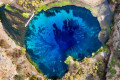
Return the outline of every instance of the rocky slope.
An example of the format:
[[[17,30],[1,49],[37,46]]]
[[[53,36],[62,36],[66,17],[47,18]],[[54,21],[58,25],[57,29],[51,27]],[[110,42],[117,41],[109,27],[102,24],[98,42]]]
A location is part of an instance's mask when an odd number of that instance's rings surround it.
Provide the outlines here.
[[[39,80],[43,80],[43,76],[37,72],[37,71],[34,67],[28,60],[26,57],[25,52],[24,54],[20,54],[23,52],[21,52],[22,48],[21,47],[16,45],[12,39],[6,34],[6,31],[0,21],[0,80],[28,80],[32,79],[32,78],[34,75],[38,77]]]
[[[106,79],[109,80],[119,80],[120,78],[120,1],[119,0],[115,0],[117,1],[111,3],[111,6],[115,5],[116,6],[114,10],[115,10],[114,18],[113,22],[114,26],[113,24],[111,34],[109,41],[108,40],[108,45],[109,45],[111,50],[111,54],[109,59],[107,72]]]

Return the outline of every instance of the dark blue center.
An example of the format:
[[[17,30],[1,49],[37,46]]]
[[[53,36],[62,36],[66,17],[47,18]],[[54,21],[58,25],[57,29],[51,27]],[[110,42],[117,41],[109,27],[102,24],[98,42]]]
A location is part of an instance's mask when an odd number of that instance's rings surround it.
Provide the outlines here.
[[[26,45],[27,51],[29,54],[32,60],[37,64],[39,68],[46,76],[50,78],[57,77],[62,77],[68,69],[68,67],[64,62],[68,56],[71,56],[75,58],[80,60],[84,58],[85,57],[91,56],[91,53],[97,51],[100,47],[102,44],[99,42],[98,37],[98,33],[101,31],[100,26],[98,21],[97,18],[93,17],[89,10],[88,10],[84,8],[73,6],[63,6],[65,7],[60,7],[52,8],[44,12],[45,11],[40,12],[39,14],[35,15],[33,19],[30,23],[26,34]]]
[[[57,28],[56,24],[54,22],[53,27],[56,29],[52,32],[54,32],[55,39],[57,43],[61,49],[61,50],[65,51],[69,49],[75,45],[77,41],[76,41],[74,37],[75,31],[76,30],[79,28],[79,25],[74,24],[76,25],[73,24],[75,21],[71,19],[72,20],[67,21],[66,19],[63,23],[64,23],[62,30],[61,32],[61,30]],[[68,23],[67,24],[67,22],[68,22]]]

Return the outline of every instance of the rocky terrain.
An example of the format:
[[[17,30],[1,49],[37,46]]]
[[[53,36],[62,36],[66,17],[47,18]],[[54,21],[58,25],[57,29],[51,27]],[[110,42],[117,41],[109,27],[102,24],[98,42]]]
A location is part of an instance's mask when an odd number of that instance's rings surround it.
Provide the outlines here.
[[[5,30],[1,23],[0,24],[0,80],[22,80],[27,79],[25,80],[30,80],[31,77],[31,80],[34,75],[38,77],[39,78],[41,78],[38,80],[43,80],[43,76],[39,74],[32,64],[30,63],[26,57],[25,53],[26,55],[26,53],[21,47],[16,45],[14,41],[7,35]],[[25,79],[22,79],[23,78]]]
[[[118,0],[113,3],[110,3],[112,7],[113,6],[116,5],[115,10],[114,8],[115,12],[114,17],[113,24],[111,28],[112,28],[111,31],[111,35],[109,40],[107,44],[109,45],[111,51],[110,56],[108,63],[106,78],[108,80],[119,80],[120,78],[120,1]]]
[[[24,27],[26,23],[29,19],[33,12],[37,13],[36,10],[40,11],[41,9],[45,10],[55,6],[72,5],[74,5],[84,7],[90,10],[93,15],[97,17],[100,24],[102,30],[99,34],[99,39],[105,46],[98,51],[96,56],[94,54],[92,58],[86,58],[79,62],[75,60],[72,59],[68,62],[70,62],[69,67],[69,71],[63,76],[62,80],[119,80],[120,78],[120,5],[120,1],[118,0],[108,0],[110,1],[104,0],[0,0],[0,4],[2,7],[0,10],[0,20],[1,18],[0,27],[0,80],[45,80],[46,78],[35,69],[34,64],[34,62],[32,66],[29,56],[28,57],[26,53],[24,47],[24,38],[27,27]],[[11,5],[6,5],[6,4],[10,4]]]

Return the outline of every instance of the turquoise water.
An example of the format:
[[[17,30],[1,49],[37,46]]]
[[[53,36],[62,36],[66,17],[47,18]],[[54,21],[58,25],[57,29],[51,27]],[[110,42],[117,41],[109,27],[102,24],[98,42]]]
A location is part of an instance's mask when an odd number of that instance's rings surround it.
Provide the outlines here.
[[[102,44],[99,42],[98,37],[98,33],[101,31],[99,23],[96,17],[93,17],[90,11],[84,8],[73,6],[63,6],[65,7],[60,7],[52,8],[44,12],[45,11],[42,11],[36,15],[34,17],[30,23],[26,34],[26,45],[27,51],[29,54],[32,60],[37,64],[39,68],[44,74],[45,75],[50,78],[61,77],[63,76],[68,69],[68,67],[64,62],[68,56],[71,56],[75,58],[80,60],[84,58],[85,57],[91,56],[92,51],[93,52],[96,52],[101,46]]]

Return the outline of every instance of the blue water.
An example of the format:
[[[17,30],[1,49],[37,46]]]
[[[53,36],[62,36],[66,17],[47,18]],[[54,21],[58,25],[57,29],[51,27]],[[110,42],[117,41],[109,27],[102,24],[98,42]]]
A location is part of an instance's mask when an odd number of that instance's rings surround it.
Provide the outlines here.
[[[71,56],[75,58],[80,60],[84,58],[85,57],[91,56],[91,53],[97,51],[102,45],[98,39],[98,33],[101,31],[99,23],[96,17],[93,17],[90,11],[84,8],[73,6],[63,6],[65,7],[60,7],[52,8],[44,12],[45,11],[42,11],[36,15],[34,17],[30,23],[28,29],[26,33],[26,45],[27,51],[29,54],[32,60],[37,64],[39,68],[44,74],[45,75],[50,78],[57,77],[62,77],[68,69],[68,67],[64,62],[68,56]]]

